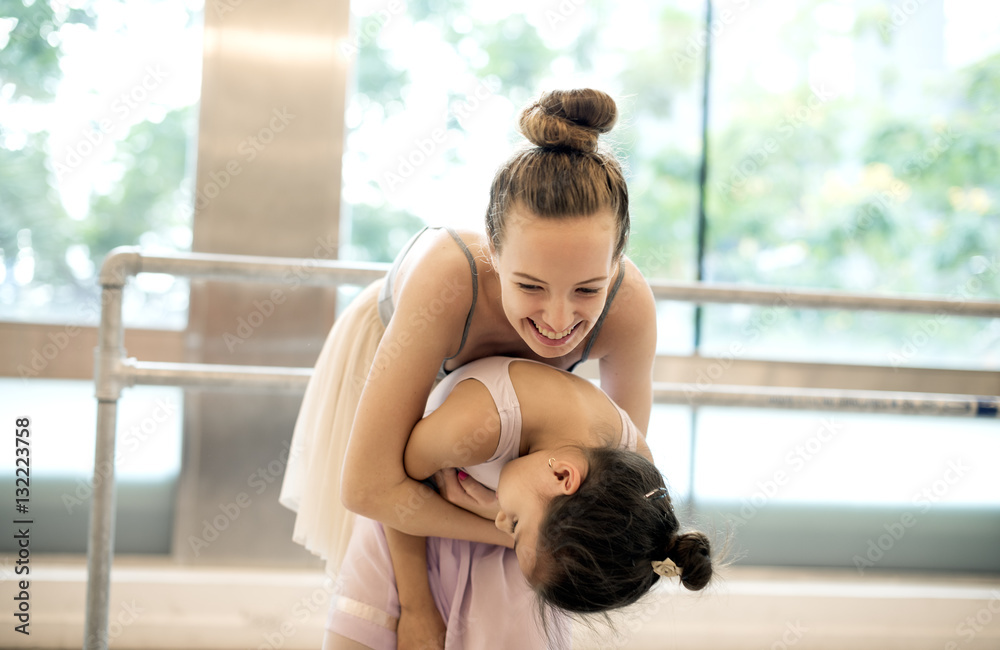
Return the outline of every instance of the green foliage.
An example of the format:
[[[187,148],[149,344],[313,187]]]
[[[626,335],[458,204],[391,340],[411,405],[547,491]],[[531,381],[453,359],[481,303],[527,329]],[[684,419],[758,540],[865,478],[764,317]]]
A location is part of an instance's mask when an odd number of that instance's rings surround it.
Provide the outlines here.
[[[126,170],[109,193],[92,197],[90,213],[81,228],[80,241],[88,246],[93,262],[98,266],[110,250],[120,245],[137,245],[141,236],[148,232],[161,233],[173,226],[190,226],[190,195],[184,191],[189,135],[193,130],[197,113],[193,106],[170,111],[160,123],[144,122],[137,124],[117,146],[113,165]]]
[[[343,216],[351,219],[353,259],[362,261],[391,262],[408,239],[424,225],[420,219],[405,211],[387,209],[361,203],[351,206],[350,213]]]
[[[48,167],[43,134],[35,134],[28,138],[24,146],[16,150],[0,148],[0,236],[0,247],[8,264],[19,253],[18,234],[23,228],[30,231],[30,244],[35,260],[35,277],[44,282],[56,282],[72,276],[65,262],[65,251],[74,240],[78,224],[70,220],[58,196],[52,187],[53,175]]]
[[[90,24],[92,19],[88,13],[78,9],[56,12],[47,0],[37,0],[29,4],[16,0],[1,0],[0,5],[0,18],[14,18],[17,22],[9,35],[9,42],[0,51],[0,87],[7,83],[15,84],[13,99],[26,98],[37,100],[50,100],[54,95],[56,86],[61,78],[59,63],[61,52],[57,31],[62,25],[73,23]]]

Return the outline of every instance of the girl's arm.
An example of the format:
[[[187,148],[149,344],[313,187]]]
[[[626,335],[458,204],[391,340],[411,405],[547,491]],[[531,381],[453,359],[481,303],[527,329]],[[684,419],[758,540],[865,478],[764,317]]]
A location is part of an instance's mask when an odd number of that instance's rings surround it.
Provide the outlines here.
[[[409,476],[418,480],[429,478],[439,470],[480,464],[490,459],[495,452],[499,443],[501,423],[494,399],[487,388],[479,380],[467,379],[457,384],[438,408],[416,424],[409,438],[404,454],[404,468]]]
[[[425,536],[432,535],[511,546],[511,537],[497,530],[492,523],[447,502],[432,490],[407,476],[403,466],[404,450],[411,431],[420,419],[442,360],[458,348],[472,296],[472,291],[468,261],[449,238],[438,241],[416,264],[402,286],[394,315],[383,337],[363,390],[347,450],[341,478],[344,505],[350,510],[408,534]]]
[[[630,260],[624,257],[621,264],[626,265],[626,275],[618,294],[615,298],[597,342],[600,349],[600,386],[614,401],[626,411],[639,430],[645,433],[648,427],[652,402],[652,374],[656,351],[656,308],[652,292],[643,276]]]
[[[482,462],[490,457],[498,444],[499,418],[494,402],[487,389],[476,380],[467,380],[456,385],[440,407],[417,423],[406,446],[404,465],[408,474],[415,479],[426,479],[440,469]],[[401,611],[398,634],[414,643],[427,643],[436,648],[442,642],[446,628],[436,607],[429,587],[426,554],[426,538],[414,536],[386,527],[385,532],[394,570]],[[413,520],[421,520],[426,514],[423,509],[414,509]],[[435,522],[430,520],[419,525],[435,526]]]

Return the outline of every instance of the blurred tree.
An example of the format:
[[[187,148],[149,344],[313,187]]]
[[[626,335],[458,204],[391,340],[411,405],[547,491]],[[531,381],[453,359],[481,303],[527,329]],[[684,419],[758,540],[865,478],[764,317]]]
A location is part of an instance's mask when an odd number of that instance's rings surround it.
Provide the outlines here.
[[[33,258],[34,278],[42,282],[60,282],[72,277],[65,260],[66,249],[74,240],[78,224],[69,218],[57,194],[52,187],[52,176],[45,149],[45,134],[31,134],[21,148],[0,147],[0,248],[3,252],[3,262],[9,269],[16,260],[23,244],[30,242],[30,250],[23,253]],[[30,232],[30,240],[18,242],[18,233],[24,230]],[[0,129],[0,142],[4,134]]]
[[[138,245],[142,236],[148,233],[165,243],[171,240],[168,230],[174,227],[190,227],[192,206],[190,193],[185,186],[190,135],[194,131],[197,114],[195,107],[185,107],[168,112],[160,123],[142,122],[132,127],[126,137],[117,143],[115,157],[112,164],[124,170],[120,179],[104,194],[93,194],[88,217],[81,225],[79,241],[88,247],[92,261],[98,266],[112,248],[124,245]]]
[[[76,23],[93,26],[92,2],[87,2],[82,9],[68,7],[61,3],[54,5],[44,0],[25,2],[18,0],[0,0],[0,21],[14,21],[6,45],[0,48],[0,85],[13,84],[11,99],[26,98],[37,100],[51,100],[54,96],[56,86],[61,78],[59,63],[61,51],[58,29],[65,24]]]

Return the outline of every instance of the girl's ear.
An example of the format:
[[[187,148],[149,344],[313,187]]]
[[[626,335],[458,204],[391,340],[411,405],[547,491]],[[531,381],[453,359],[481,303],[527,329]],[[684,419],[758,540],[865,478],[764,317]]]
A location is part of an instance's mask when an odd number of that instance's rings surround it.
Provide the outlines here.
[[[552,473],[553,477],[557,483],[557,490],[558,494],[574,494],[578,491],[583,479],[586,475],[586,468],[581,464],[582,460],[574,457],[569,457],[554,462],[552,466]]]

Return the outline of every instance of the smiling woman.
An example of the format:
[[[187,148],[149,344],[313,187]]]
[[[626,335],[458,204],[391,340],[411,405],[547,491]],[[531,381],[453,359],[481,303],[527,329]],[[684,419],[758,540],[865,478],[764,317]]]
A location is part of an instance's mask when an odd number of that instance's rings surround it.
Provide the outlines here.
[[[394,508],[423,487],[403,471],[405,442],[422,414],[434,382],[463,365],[488,356],[503,355],[540,361],[565,371],[590,358],[600,363],[601,386],[643,432],[648,422],[652,398],[651,375],[656,333],[653,296],[644,278],[623,254],[629,226],[627,189],[615,156],[596,147],[597,137],[615,122],[615,102],[604,92],[584,89],[546,92],[522,112],[521,127],[534,145],[518,151],[496,175],[491,192],[485,234],[444,228],[425,228],[405,247],[385,279],[377,281],[355,299],[330,332],[305,395],[296,427],[281,500],[299,513],[294,537],[338,570],[354,521],[342,506],[399,532],[504,544],[509,540],[489,522],[431,495],[421,504],[421,518],[410,517]],[[416,327],[447,293],[450,308],[435,316],[433,327]],[[538,121],[560,124],[557,130],[537,126]]]

